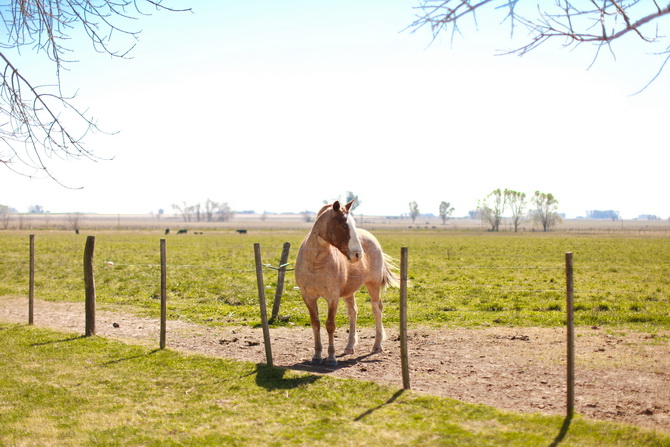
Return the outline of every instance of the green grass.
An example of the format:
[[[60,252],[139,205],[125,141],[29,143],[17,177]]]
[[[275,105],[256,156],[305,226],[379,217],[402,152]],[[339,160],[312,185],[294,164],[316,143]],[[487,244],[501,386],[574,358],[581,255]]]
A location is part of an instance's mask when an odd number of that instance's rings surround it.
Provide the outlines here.
[[[399,390],[370,383],[300,373],[258,365],[154,350],[93,337],[87,338],[24,326],[0,324],[0,445],[141,445],[145,446],[184,445],[364,445],[377,446],[400,445],[546,446],[560,438],[562,446],[670,446],[670,439],[666,435],[619,424],[590,421],[576,416],[562,434],[563,418],[558,416],[522,415]]]
[[[574,253],[576,325],[622,326],[645,330],[670,327],[670,238],[666,236],[596,235],[527,233],[523,234],[425,231],[377,231],[377,235],[387,253],[397,258],[403,245],[409,249],[409,325],[470,327],[483,325],[560,326],[565,322],[565,251]],[[253,242],[261,243],[263,263],[278,265],[283,242],[292,242],[289,262],[294,263],[303,231],[268,232],[255,231],[243,236],[230,232],[207,232],[203,235],[167,236],[169,318],[179,318],[208,325],[258,324],[259,318],[253,248]],[[159,240],[165,236],[159,232],[101,232],[96,235],[95,269],[98,303],[102,306],[121,306],[135,313],[156,316],[159,310]],[[82,258],[85,238],[66,232],[36,232],[36,297],[56,301],[83,300]],[[28,292],[28,232],[0,232],[0,296],[16,295],[26,296]],[[295,285],[293,274],[288,272],[280,315],[290,317],[280,324],[309,325],[308,316]],[[385,320],[389,326],[398,322],[398,291],[390,290],[385,293]],[[361,325],[373,324],[367,294],[363,291],[358,295]],[[264,272],[268,303],[273,301],[277,272],[268,268]],[[342,305],[337,324],[345,324],[346,314]]]

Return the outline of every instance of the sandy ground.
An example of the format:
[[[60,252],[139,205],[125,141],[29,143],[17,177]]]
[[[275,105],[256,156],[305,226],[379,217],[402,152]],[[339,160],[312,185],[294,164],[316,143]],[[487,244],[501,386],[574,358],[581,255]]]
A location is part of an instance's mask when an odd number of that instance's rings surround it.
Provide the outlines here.
[[[530,328],[482,328],[478,329],[413,329],[408,333],[411,388],[420,392],[527,413],[566,414],[566,346],[564,329]],[[576,329],[576,413],[589,418],[623,422],[670,433],[670,330],[652,334],[627,331],[611,331],[594,327]],[[388,328],[384,353],[370,355],[374,334],[372,327],[359,328],[359,352],[348,356],[340,355],[338,367],[313,366],[308,363],[314,351],[311,328],[294,327],[271,329],[272,349],[275,366],[339,377],[371,381],[402,387],[398,331]],[[171,349],[265,364],[262,330],[246,327],[215,329],[178,321],[168,321],[167,346]],[[159,345],[159,321],[121,313],[97,310],[96,335],[137,344]],[[84,304],[58,303],[36,301],[35,326],[79,333],[84,333]],[[0,321],[27,324],[27,299],[0,298]],[[337,352],[341,353],[346,343],[346,328],[338,328]]]

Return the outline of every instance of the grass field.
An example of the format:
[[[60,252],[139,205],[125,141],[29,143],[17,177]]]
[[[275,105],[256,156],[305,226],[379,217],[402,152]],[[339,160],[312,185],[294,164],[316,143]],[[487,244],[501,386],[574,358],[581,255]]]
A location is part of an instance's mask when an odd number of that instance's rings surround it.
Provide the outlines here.
[[[427,446],[435,445],[482,446],[573,446],[670,446],[670,439],[666,435],[617,424],[591,421],[576,417],[567,427],[560,416],[524,415],[499,411],[489,407],[402,391],[369,383],[268,368],[263,365],[192,356],[128,345],[95,337],[83,337],[24,326],[0,324],[0,445],[105,445],[167,446],[172,445],[260,445]]]
[[[513,325],[518,326],[557,326],[565,323],[565,252],[573,252],[575,269],[575,304],[577,325],[608,325],[650,330],[670,327],[670,237],[647,235],[528,233],[523,234],[419,231],[376,231],[387,253],[397,258],[403,245],[409,249],[409,325],[444,326]],[[264,263],[277,266],[283,243],[290,242],[292,246],[289,262],[293,263],[304,231],[255,231],[243,236],[232,231],[206,232],[201,235],[167,235],[169,318],[178,318],[209,325],[246,324],[253,325],[259,322],[253,244],[261,243]],[[97,298],[99,306],[121,306],[129,311],[156,316],[159,310],[158,298],[160,287],[159,240],[166,237],[160,232],[108,232],[96,233],[95,263]],[[84,300],[82,262],[85,237],[66,232],[36,232],[36,297],[57,301]],[[26,296],[28,292],[28,232],[0,232],[0,296]],[[309,325],[306,311],[295,285],[293,274],[288,272],[280,315],[287,317],[280,324]],[[385,320],[392,325],[398,320],[398,291],[390,290],[385,293]],[[264,274],[268,301],[272,303],[277,275],[275,270],[266,268]],[[365,291],[358,294],[361,324],[372,324]],[[339,315],[338,325],[347,321],[343,306]]]
[[[516,414],[356,381],[341,380],[225,360],[182,355],[104,340],[0,323],[0,445],[344,445],[552,445],[619,445],[670,446],[668,436],[622,425],[574,419],[565,432],[562,417]],[[560,326],[565,320],[565,251],[574,252],[577,324],[652,332],[669,328],[670,237],[661,235],[528,233],[524,234],[393,230],[375,232],[388,254],[398,258],[401,246],[409,247],[409,321],[411,326],[451,327],[510,326]],[[96,231],[95,267],[98,306],[157,317],[159,310],[159,240],[168,239],[168,316],[211,326],[259,324],[253,243],[261,243],[264,263],[277,266],[284,241],[293,244],[289,262],[293,263],[304,231],[252,231],[243,236],[231,231],[205,231],[203,235],[167,236],[158,231]],[[85,236],[69,232],[35,231],[36,298],[54,301],[84,301],[82,264]],[[29,233],[24,231],[0,231],[0,296],[28,296]],[[280,325],[309,325],[308,317],[290,272],[280,314],[287,317]],[[398,319],[398,292],[392,289],[385,294],[385,324],[394,326]],[[361,324],[373,324],[366,294],[358,294]],[[268,302],[274,295],[276,270],[265,268]],[[338,325],[347,319],[342,305]]]

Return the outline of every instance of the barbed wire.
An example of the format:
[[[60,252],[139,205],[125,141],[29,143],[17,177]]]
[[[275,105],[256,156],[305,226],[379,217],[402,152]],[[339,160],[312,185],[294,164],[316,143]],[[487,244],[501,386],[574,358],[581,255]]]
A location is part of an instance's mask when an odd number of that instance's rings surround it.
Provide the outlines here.
[[[220,267],[211,267],[194,265],[176,264],[172,264],[168,263],[165,267],[174,268],[188,268],[192,269],[213,270],[227,271],[242,272],[255,272],[255,268],[245,269],[239,269]],[[116,263],[112,263],[106,262],[105,265],[112,267],[148,267],[157,268],[161,267],[161,264],[136,264]]]
[[[441,252],[445,263],[438,266],[447,274],[451,271],[473,270],[508,271],[563,271],[566,267],[561,263],[563,252],[555,255],[555,260],[547,260],[547,255],[517,254],[504,254],[496,253],[492,256],[484,252],[476,253],[447,249],[445,254],[444,247],[423,247],[417,250],[410,250],[410,272],[413,264],[413,257],[420,260],[424,253],[432,254]],[[625,256],[617,257],[584,258],[584,262],[574,265],[575,274],[581,271],[610,271],[614,268],[621,273],[637,273],[647,271],[659,272],[670,267],[670,262],[640,263],[636,265],[616,263],[623,260]],[[482,288],[501,293],[527,293],[560,294],[565,293],[565,289],[514,287],[484,282],[478,283],[461,278],[441,282],[445,285],[464,284],[460,287],[442,287],[446,293],[463,293],[463,289]],[[173,250],[188,247],[202,247],[205,257],[211,252],[242,250],[249,253],[251,259],[254,246],[250,243],[232,245],[224,244],[177,242],[168,245]],[[598,289],[578,288],[573,292],[578,295],[621,295],[634,297],[664,295],[665,291],[653,290]],[[169,269],[185,269],[241,273],[255,273],[255,266],[250,265],[245,268],[191,264],[167,263]],[[111,267],[158,268],[161,264],[152,262],[146,263],[120,263],[112,261],[104,261]],[[518,260],[541,259],[552,265],[494,265],[509,259]],[[263,246],[262,253],[266,259],[278,258],[283,246],[273,244]],[[281,269],[287,272],[294,271],[290,262],[280,266],[275,266],[270,263],[263,264],[263,273],[273,273]],[[78,254],[69,256],[51,250],[46,256],[53,256],[75,262],[79,262]],[[482,260],[488,265],[453,265],[463,261],[459,257]],[[303,275],[331,277],[345,277],[353,275],[302,272]],[[3,252],[3,259],[15,259],[25,255],[14,251]],[[152,245],[144,241],[130,241],[138,246],[147,247]],[[107,240],[101,246],[108,247],[115,247],[114,243]],[[122,254],[125,249],[107,250],[107,252]],[[645,255],[638,255],[637,258],[644,261]],[[303,250],[325,250],[313,248],[303,248]],[[231,258],[231,262],[239,261],[239,257]],[[608,262],[607,266],[598,264],[602,262]],[[654,254],[666,254],[662,250]],[[125,239],[122,244],[129,244]]]

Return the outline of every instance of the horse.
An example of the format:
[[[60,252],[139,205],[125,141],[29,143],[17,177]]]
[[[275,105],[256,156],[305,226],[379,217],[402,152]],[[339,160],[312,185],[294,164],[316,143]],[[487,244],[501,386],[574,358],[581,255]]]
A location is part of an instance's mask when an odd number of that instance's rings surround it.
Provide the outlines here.
[[[389,286],[398,288],[398,279],[393,272],[395,268],[392,258],[384,253],[378,240],[368,231],[356,228],[355,222],[350,212],[353,200],[342,206],[338,200],[321,208],[310,231],[301,244],[295,264],[295,278],[302,297],[308,309],[314,337],[314,354],[311,364],[323,363],[320,327],[317,300],[321,297],[327,301],[328,311],[326,326],[329,341],[328,356],[324,363],[328,366],[337,366],[334,343],[335,319],[340,297],[344,299],[347,305],[349,324],[348,342],[343,354],[354,354],[358,340],[356,329],[357,307],[354,295],[364,284],[369,292],[375,323],[376,334],[372,353],[383,352],[382,343],[385,337],[382,316],[383,305],[381,299],[381,290]]]

